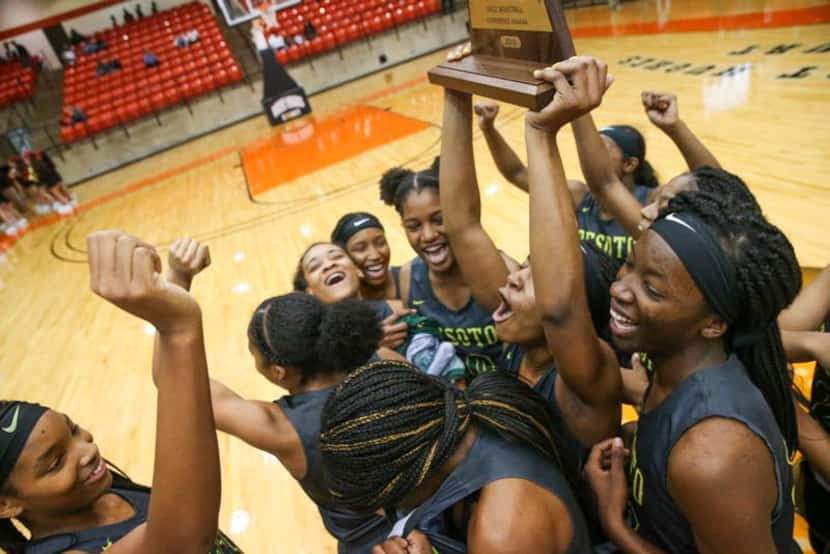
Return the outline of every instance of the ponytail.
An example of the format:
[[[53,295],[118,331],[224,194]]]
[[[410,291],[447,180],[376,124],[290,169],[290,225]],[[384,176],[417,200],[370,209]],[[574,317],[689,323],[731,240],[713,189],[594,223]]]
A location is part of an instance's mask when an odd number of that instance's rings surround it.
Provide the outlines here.
[[[476,378],[465,392],[444,381],[422,373],[408,363],[389,361],[379,361],[362,367],[349,375],[328,400],[323,413],[320,443],[323,465],[331,493],[342,507],[370,511],[399,504],[408,494],[437,472],[450,458],[472,425],[494,432],[506,439],[532,448],[574,479],[576,471],[568,472],[558,449],[557,418],[548,403],[523,382],[501,372],[491,372]]]
[[[347,299],[328,306],[324,306],[315,347],[318,359],[324,361],[327,368],[340,372],[348,372],[366,363],[378,348],[383,335],[375,309],[365,301],[353,299]]]
[[[355,300],[345,300],[329,306],[311,295],[295,292],[265,300],[256,309],[249,323],[248,334],[250,340],[269,363],[294,368],[301,372],[301,382],[307,382],[322,373],[335,372],[346,372],[366,362],[378,346],[382,333],[375,311],[366,302]]]
[[[635,184],[651,188],[656,188],[660,185],[658,179],[652,165],[645,159],[641,159],[633,175],[633,177]]]
[[[436,157],[430,168],[417,173],[409,169],[398,167],[388,170],[382,177],[380,183],[380,198],[386,204],[394,207],[402,216],[404,202],[411,192],[418,192],[427,188],[431,188],[438,192],[439,188],[439,172],[440,158]]]

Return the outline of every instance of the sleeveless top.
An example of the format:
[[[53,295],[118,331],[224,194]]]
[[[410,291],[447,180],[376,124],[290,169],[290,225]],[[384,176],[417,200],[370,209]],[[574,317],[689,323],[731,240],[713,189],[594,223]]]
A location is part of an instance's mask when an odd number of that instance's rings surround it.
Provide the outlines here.
[[[497,363],[499,369],[519,378],[521,366],[525,353],[521,346],[517,344],[505,344],[504,349]],[[532,388],[544,398],[549,401],[557,415],[560,414],[555,396],[555,385],[557,374],[556,366],[553,363],[538,380]]]
[[[804,478],[803,503],[803,513],[809,525],[809,531],[811,543],[815,552],[824,552],[830,542],[830,519],[828,515],[830,511],[830,480],[824,479],[804,460],[802,464],[802,474]],[[830,432],[830,369],[816,364],[812,386],[810,409],[810,414],[822,427],[825,431]],[[830,333],[830,314],[822,327],[824,332]]]
[[[825,431],[830,432],[830,368],[825,368],[817,363],[815,368],[811,392],[810,413],[821,425]],[[823,332],[830,333],[830,315],[829,313],[823,325]]]
[[[435,296],[429,280],[427,264],[421,258],[414,258],[411,267],[411,282],[407,305],[418,310],[420,314],[432,319],[440,325],[444,340],[455,345],[457,353],[465,363],[468,377],[496,369],[496,362],[502,352],[502,344],[497,337],[495,325],[491,314],[475,301],[472,297],[464,307],[456,311],[448,308]]]
[[[613,257],[624,260],[632,249],[635,241],[622,226],[612,219],[603,219],[600,204],[590,193],[586,193],[576,208],[578,231],[580,240],[587,240],[594,243],[597,247]],[[652,188],[636,185],[632,193],[641,205],[645,205]]]
[[[275,401],[282,409],[291,424],[299,435],[306,459],[307,467],[306,475],[298,481],[305,492],[317,505],[326,528],[338,541],[338,553],[368,554],[374,544],[382,543],[391,528],[385,517],[374,514],[361,514],[331,507],[331,497],[324,482],[322,468],[322,457],[319,448],[319,437],[321,430],[321,419],[324,406],[335,387],[285,396]]]
[[[114,488],[108,491],[115,494],[127,501],[133,508],[136,514],[124,521],[71,533],[63,533],[46,537],[26,544],[25,549],[25,554],[53,554],[70,550],[76,550],[92,553],[98,553],[103,552],[134,529],[146,521],[148,512],[150,495],[148,492]],[[237,554],[243,552],[220,531],[209,554]]]
[[[646,413],[641,414],[632,450],[632,456],[629,466],[630,493],[629,504],[635,530],[643,537],[670,553],[688,553],[697,551],[693,533],[687,520],[667,489],[669,456],[673,447],[688,429],[705,419],[712,417],[729,418],[743,423],[764,442],[772,455],[778,493],[776,505],[770,517],[770,525],[778,553],[798,552],[792,537],[794,521],[794,509],[792,500],[793,480],[786,445],[771,411],[761,392],[750,380],[743,365],[736,356],[732,354],[724,364],[698,371],[688,377],[658,406]]]
[[[566,479],[557,468],[529,446],[511,442],[485,429],[479,428],[474,444],[465,457],[443,482],[435,493],[408,516],[400,534],[405,537],[416,528],[426,534],[434,548],[442,554],[466,554],[466,534],[471,505],[485,486],[498,480],[517,478],[529,481],[550,491],[564,504],[571,518],[574,534],[567,554],[591,553],[591,545],[583,516]],[[450,509],[460,502],[465,502],[465,520],[459,529],[452,522]]]
[[[401,266],[393,266],[389,268],[391,273],[394,281],[395,289],[395,295],[394,299],[400,299],[401,295],[400,284],[400,278]]]
[[[377,315],[379,321],[383,321],[395,312],[393,310],[387,301],[388,300],[380,299],[369,299],[364,301],[372,307],[375,311]]]

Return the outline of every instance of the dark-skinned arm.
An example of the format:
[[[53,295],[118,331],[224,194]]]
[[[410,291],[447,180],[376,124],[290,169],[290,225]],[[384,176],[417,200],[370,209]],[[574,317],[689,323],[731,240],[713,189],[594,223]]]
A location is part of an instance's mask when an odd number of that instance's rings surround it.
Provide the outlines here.
[[[491,101],[483,101],[476,104],[475,111],[479,118],[479,127],[486,141],[488,148],[499,171],[506,180],[523,191],[528,192],[529,188],[527,168],[515,152],[495,126],[495,120],[499,110],[499,104]]]
[[[481,204],[474,163],[472,132],[472,96],[447,89],[445,95],[442,131],[440,184],[440,199],[445,228],[455,257],[459,264],[466,283],[470,288],[476,301],[489,311],[495,310],[501,301],[497,290],[507,281],[508,269],[499,251],[481,224]]]
[[[798,405],[796,407],[799,449],[813,470],[817,473],[826,481],[830,481],[830,434],[808,413]]]
[[[622,386],[619,365],[611,348],[597,337],[589,311],[575,215],[554,134],[570,121],[598,105],[606,88],[606,65],[592,58],[573,58],[555,65],[556,70],[545,70],[541,77],[554,83],[558,92],[553,102],[540,113],[528,112],[526,129],[530,183],[530,247],[533,279],[537,308],[541,314],[548,348],[556,359],[561,380],[580,402],[602,413],[604,431],[586,444],[591,444],[614,434],[619,426]],[[585,437],[577,437],[585,443]]]
[[[810,284],[801,291],[792,304],[779,315],[778,321],[782,330],[799,331],[816,331],[830,312],[830,266],[828,264]]]
[[[213,420],[201,315],[198,304],[186,291],[165,281],[160,275],[161,263],[153,247],[119,231],[93,233],[88,239],[91,290],[120,308],[152,324],[158,332],[153,359],[153,373],[158,389],[155,458],[148,516],[146,522],[115,543],[109,551],[117,554],[145,552],[173,553],[203,553],[210,550],[215,540],[221,493],[221,483],[217,440]]]
[[[781,331],[782,339],[788,362],[799,363],[815,361],[822,367],[830,367],[830,333],[811,331],[796,332],[790,331]]]
[[[640,213],[642,206],[613,170],[607,149],[590,115],[585,115],[574,121],[572,127],[575,137],[581,168],[589,191],[599,202],[603,209],[633,237],[639,239],[640,231],[638,227],[641,218]]]
[[[678,102],[676,95],[669,93],[645,91],[641,94],[642,102],[647,115],[652,123],[667,135],[675,144],[683,156],[690,171],[705,166],[717,168],[721,167],[715,156],[692,131],[684,121],[679,118]]]

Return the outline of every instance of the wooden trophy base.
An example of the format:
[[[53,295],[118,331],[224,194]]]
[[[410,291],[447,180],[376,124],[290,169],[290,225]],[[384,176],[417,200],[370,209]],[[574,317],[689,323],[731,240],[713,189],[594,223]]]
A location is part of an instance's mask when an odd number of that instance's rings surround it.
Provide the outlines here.
[[[538,111],[550,103],[555,93],[553,84],[533,78],[533,71],[547,66],[543,63],[478,54],[468,56],[458,61],[446,62],[435,67],[428,72],[429,82],[452,90],[479,95]]]

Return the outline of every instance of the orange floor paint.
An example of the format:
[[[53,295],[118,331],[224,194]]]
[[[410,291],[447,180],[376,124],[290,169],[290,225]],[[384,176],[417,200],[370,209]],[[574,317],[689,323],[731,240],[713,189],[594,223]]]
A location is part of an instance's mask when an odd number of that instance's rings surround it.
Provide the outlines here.
[[[282,130],[270,137],[254,143],[241,152],[250,193],[256,195],[372,149],[426,129],[430,124],[372,107],[362,106],[338,114],[318,122],[311,118],[302,126]]]

